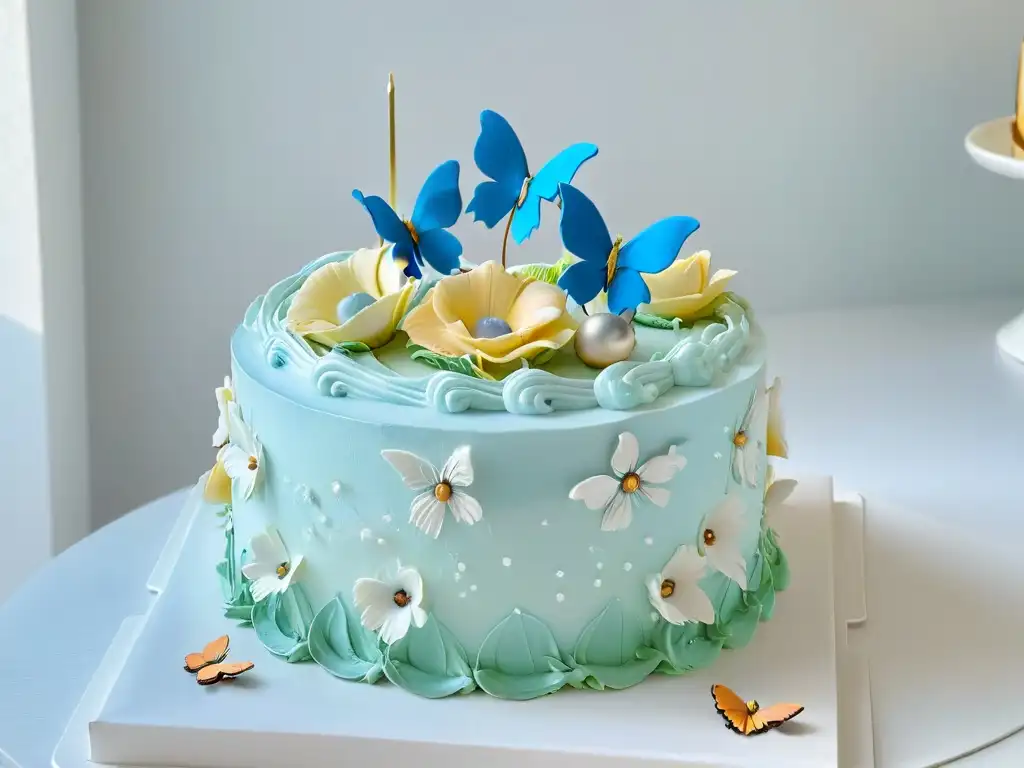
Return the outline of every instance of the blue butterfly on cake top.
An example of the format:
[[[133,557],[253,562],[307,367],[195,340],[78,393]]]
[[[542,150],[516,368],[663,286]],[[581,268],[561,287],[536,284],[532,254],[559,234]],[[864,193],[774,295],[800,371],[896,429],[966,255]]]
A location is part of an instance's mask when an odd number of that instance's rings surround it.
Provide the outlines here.
[[[510,228],[515,242],[522,243],[540,225],[541,198],[553,203],[558,194],[559,184],[571,182],[581,165],[598,153],[598,147],[589,143],[577,143],[561,151],[535,174],[530,173],[524,149],[515,132],[505,118],[492,110],[484,110],[480,116],[481,132],[474,149],[474,160],[481,171],[492,180],[479,183],[465,212],[474,214],[474,220],[481,221],[490,229],[507,215],[511,215]]]
[[[426,264],[445,277],[458,269],[462,246],[457,237],[446,230],[455,224],[462,212],[462,201],[459,185],[459,162],[450,159],[435,168],[427,178],[416,200],[410,220],[403,220],[386,201],[377,196],[365,195],[358,189],[353,190],[353,197],[362,204],[370,215],[376,232],[385,241],[393,244],[392,257],[404,265],[404,272],[410,278],[422,277],[422,266]]]
[[[565,249],[582,260],[570,266],[558,280],[558,285],[581,306],[591,301],[603,290],[607,292],[609,311],[614,314],[636,309],[639,305],[650,301],[650,291],[640,273],[659,273],[672,264],[686,239],[699,228],[699,222],[692,217],[672,216],[654,223],[623,245],[621,236],[613,240],[603,219],[593,202],[579,190],[567,184],[561,184],[558,191],[562,201],[560,229]]]

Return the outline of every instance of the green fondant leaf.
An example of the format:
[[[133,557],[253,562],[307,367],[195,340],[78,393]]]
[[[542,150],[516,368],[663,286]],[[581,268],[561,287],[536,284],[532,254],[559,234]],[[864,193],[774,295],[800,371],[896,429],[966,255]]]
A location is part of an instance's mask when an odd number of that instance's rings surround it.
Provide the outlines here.
[[[244,623],[250,623],[254,603],[250,592],[249,581],[238,569],[234,554],[234,529],[229,526],[225,531],[225,551],[224,560],[217,564],[216,571],[219,577],[224,606],[224,617]]]
[[[761,547],[765,558],[770,565],[774,586],[777,591],[783,591],[788,588],[790,581],[790,572],[786,556],[778,545],[776,532],[770,528],[766,528],[762,534],[761,541]]]
[[[371,348],[363,342],[355,341],[344,341],[333,346],[333,351],[341,355],[352,356],[358,354],[371,353]]]
[[[514,270],[516,274],[531,277],[539,281],[545,282],[554,285],[562,275],[575,260],[571,254],[565,253],[554,265],[540,264],[529,264],[518,267]]]
[[[751,605],[741,604],[739,608],[733,612],[727,624],[717,628],[723,635],[723,647],[729,649],[739,649],[748,644],[756,629],[761,612],[760,605],[755,602]]]
[[[475,689],[473,675],[463,648],[446,627],[430,615],[423,627],[413,628],[401,639],[388,648],[383,672],[391,682],[410,692],[423,697],[433,699],[446,697],[458,693],[468,693]]]
[[[410,358],[440,370],[456,372],[476,378],[489,378],[467,357],[452,357],[441,355],[418,345],[409,344]]]
[[[762,551],[759,555],[759,564],[756,573],[757,586],[751,596],[761,607],[760,621],[768,621],[773,614],[775,602],[775,591],[771,569]]]
[[[601,690],[605,688],[621,689],[635,685],[647,677],[659,664],[661,657],[637,658],[637,649],[643,646],[643,629],[636,617],[625,617],[620,600],[616,599],[609,602],[602,612],[582,632],[573,654],[576,664],[585,671],[585,681],[588,686]]]
[[[308,642],[308,631],[313,618],[312,610],[300,585],[292,585],[286,592],[273,594],[255,605],[252,610],[251,620],[257,635],[263,646],[274,655],[282,658],[289,662],[307,661],[310,657]]]
[[[638,312],[634,316],[633,321],[639,325],[664,330],[677,330],[682,326],[682,322],[678,319],[669,319],[656,315]]]
[[[365,629],[357,619],[351,617],[339,595],[321,609],[314,618],[309,628],[308,645],[311,658],[320,666],[330,673],[342,679],[372,683],[377,681],[383,673],[383,658],[375,635]]]
[[[555,691],[567,684],[578,683],[580,674],[561,661],[558,647],[549,629],[536,617],[515,611],[499,623],[486,637],[479,652],[474,669],[474,676],[478,685],[490,695],[500,698],[519,700],[532,699]]]
[[[643,649],[638,653],[642,657],[659,656],[661,661],[657,671],[670,674],[683,674],[690,671],[707,667],[718,657],[723,645],[723,639],[709,636],[713,627],[696,623],[690,623],[679,626],[660,620],[652,632],[652,649]]]

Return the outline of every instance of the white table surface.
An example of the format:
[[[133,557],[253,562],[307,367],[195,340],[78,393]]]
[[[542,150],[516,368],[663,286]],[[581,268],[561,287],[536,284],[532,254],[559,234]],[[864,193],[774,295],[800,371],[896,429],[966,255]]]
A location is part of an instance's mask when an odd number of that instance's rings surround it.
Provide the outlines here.
[[[1024,534],[1024,501],[1019,478],[1024,469],[1024,367],[1001,358],[994,344],[995,330],[1020,310],[1021,301],[991,301],[939,307],[903,307],[759,316],[771,339],[771,370],[784,378],[784,402],[792,454],[791,470],[835,474],[837,485],[965,528],[990,525],[1004,537]],[[25,584],[0,609],[0,747],[24,768],[44,768],[82,692],[125,616],[142,611],[149,597],[144,584],[184,500],[184,491],[156,501],[118,520],[62,554]],[[959,763],[969,767],[1024,765],[1024,732]]]

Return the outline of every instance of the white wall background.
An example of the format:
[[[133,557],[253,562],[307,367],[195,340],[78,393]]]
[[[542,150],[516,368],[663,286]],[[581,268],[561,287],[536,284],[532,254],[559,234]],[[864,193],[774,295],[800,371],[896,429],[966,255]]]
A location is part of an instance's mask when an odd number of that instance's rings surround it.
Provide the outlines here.
[[[94,0],[79,6],[92,482],[96,523],[193,480],[214,458],[208,442],[216,414],[211,390],[228,368],[228,338],[253,296],[323,252],[372,242],[368,217],[349,196],[353,185],[383,193],[387,185],[385,79],[393,69],[398,83],[400,195],[408,201],[433,165],[452,156],[462,161],[465,199],[480,178],[471,160],[480,108],[498,108],[517,128],[535,167],[570,141],[593,140],[602,152],[578,177],[614,228],[628,235],[664,214],[688,213],[704,223],[691,245],[711,248],[719,265],[740,269],[738,288],[763,308],[950,299],[952,321],[961,297],[1024,294],[1024,191],[973,167],[961,148],[963,136],[972,123],[1011,111],[1024,5],[1017,0],[867,0],[716,3],[522,0],[515,4],[461,0],[378,3]],[[496,257],[501,235],[465,221],[456,228],[471,259]],[[554,215],[513,260],[554,258],[559,249]]]

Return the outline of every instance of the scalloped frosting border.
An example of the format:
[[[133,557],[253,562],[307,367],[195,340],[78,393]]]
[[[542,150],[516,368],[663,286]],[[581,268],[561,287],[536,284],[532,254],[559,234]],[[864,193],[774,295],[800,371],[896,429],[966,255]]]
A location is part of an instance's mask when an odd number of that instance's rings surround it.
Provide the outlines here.
[[[629,410],[653,403],[675,386],[696,387],[710,386],[718,376],[729,372],[747,349],[752,331],[746,307],[728,300],[715,309],[715,317],[679,331],[680,339],[667,353],[649,361],[622,361],[606,368],[593,380],[565,378],[540,369],[523,368],[500,381],[489,381],[446,370],[418,378],[404,377],[380,363],[372,354],[343,354],[333,351],[321,357],[306,342],[286,329],[285,321],[291,300],[310,274],[325,264],[348,259],[352,251],[330,253],[304,267],[300,272],[277,283],[250,305],[242,327],[259,337],[266,363],[276,369],[287,367],[308,380],[316,391],[326,396],[372,400],[392,404],[430,408],[447,414],[472,410],[501,411],[519,415],[541,415],[561,411],[592,409]],[[430,286],[426,281],[417,289],[409,307],[419,303]]]
[[[353,608],[337,595],[314,615],[299,584],[252,607],[251,624],[269,653],[288,662],[313,661],[334,676],[352,682],[374,683],[382,677],[409,692],[425,698],[440,698],[480,690],[499,699],[530,700],[565,688],[622,689],[638,684],[654,673],[680,675],[712,665],[722,650],[740,649],[750,642],[759,623],[772,618],[777,594],[789,584],[789,565],[772,528],[764,528],[760,536],[753,579],[732,613],[710,625],[691,623],[676,626],[659,619],[651,630],[643,631],[636,617],[625,611],[619,599],[611,599],[597,616],[583,628],[571,654],[561,654],[548,627],[539,618],[515,608],[489,632],[475,657],[470,657],[449,630],[433,617],[389,648],[361,625]],[[233,543],[230,539],[225,558],[216,568],[223,579]],[[633,652],[621,650],[636,641]]]

